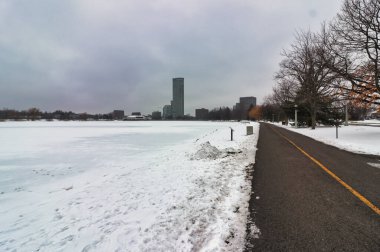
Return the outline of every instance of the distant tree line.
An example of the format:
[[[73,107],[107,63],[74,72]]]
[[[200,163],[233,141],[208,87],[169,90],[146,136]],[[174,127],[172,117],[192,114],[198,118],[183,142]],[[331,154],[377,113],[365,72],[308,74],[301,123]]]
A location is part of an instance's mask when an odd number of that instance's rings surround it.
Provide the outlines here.
[[[238,108],[234,108],[232,109],[226,106],[222,106],[224,107],[215,108],[209,111],[207,116],[203,116],[202,120],[238,120],[236,121],[243,120],[248,120],[255,119],[250,116],[250,111],[255,107],[251,106],[247,111],[243,111],[243,110]]]
[[[219,108],[215,108],[210,111],[209,111],[207,120],[232,120],[233,116],[232,115],[231,109],[228,107],[221,107]]]
[[[346,105],[352,119],[362,119],[370,109],[380,109],[380,45],[379,41],[380,33],[380,0],[345,0],[339,14],[329,23],[323,23],[319,32],[299,31],[290,47],[282,52],[283,58],[275,75],[276,84],[271,95],[266,98],[261,108],[262,118],[268,120],[283,120],[294,119],[294,112],[297,106],[299,120],[314,129],[318,122],[328,123],[334,120],[338,121],[343,118]]]
[[[120,118],[116,118],[111,111],[111,113],[99,114],[75,113],[71,111],[67,111],[57,110],[53,112],[44,112],[37,108],[32,108],[25,110],[19,110],[4,108],[0,110],[0,120],[29,120],[33,121],[38,120],[56,120],[69,121],[76,120],[80,121],[93,120],[121,120]],[[185,115],[177,118],[175,120],[194,120],[195,118],[189,115]],[[167,118],[170,120],[174,120],[171,118]],[[148,114],[148,119],[150,116]]]
[[[65,121],[76,120],[80,120],[84,121],[89,120],[114,120],[113,113],[99,114],[75,113],[71,111],[67,111],[57,110],[53,112],[44,112],[37,108],[34,107],[26,110],[19,110],[4,108],[0,110],[0,120],[29,120],[33,121],[38,120],[60,120]],[[208,112],[207,116],[201,119],[204,120],[259,120],[266,117],[265,115],[261,116],[261,110],[263,106],[250,107],[247,111],[243,111],[240,109],[232,109],[228,107],[222,106],[224,107],[215,108]],[[175,119],[176,120],[196,120],[196,118],[190,115],[185,115],[181,117]],[[174,120],[174,119],[170,118],[165,119],[168,120]]]
[[[59,120],[113,120],[112,113],[102,114],[75,113],[71,111],[65,111],[59,110],[52,112],[43,112],[37,108],[32,108],[25,110],[18,111],[18,110],[4,108],[0,110],[0,120],[33,120],[31,121],[38,120],[54,120],[52,119]]]
[[[180,120],[178,121],[185,120],[195,120],[195,117],[190,115],[191,114],[187,114],[183,116],[178,116],[175,118],[174,119],[172,115],[170,115],[166,118],[162,119],[165,120]]]

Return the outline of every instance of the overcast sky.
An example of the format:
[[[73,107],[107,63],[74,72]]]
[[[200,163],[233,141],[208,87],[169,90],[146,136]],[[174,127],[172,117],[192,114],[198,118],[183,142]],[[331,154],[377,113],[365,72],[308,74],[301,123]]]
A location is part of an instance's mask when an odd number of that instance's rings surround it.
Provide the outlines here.
[[[150,0],[0,0],[0,108],[25,109],[35,106],[47,112],[59,109],[77,112],[104,113],[117,109],[123,109],[128,113],[139,111],[147,113],[160,109],[172,99],[172,77],[185,77],[185,113],[194,114],[194,109],[204,107],[209,109],[221,106],[231,106],[237,102],[240,96],[257,96],[259,105],[265,96],[271,93],[274,74],[281,59],[280,52],[290,44],[297,29],[318,30],[322,21],[332,19],[340,8],[342,0]]]

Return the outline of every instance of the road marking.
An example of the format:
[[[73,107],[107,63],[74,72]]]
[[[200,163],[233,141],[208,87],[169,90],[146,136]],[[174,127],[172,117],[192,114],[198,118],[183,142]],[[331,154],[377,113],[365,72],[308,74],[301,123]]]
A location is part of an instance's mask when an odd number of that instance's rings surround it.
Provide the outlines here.
[[[298,146],[292,141],[288,138],[272,127],[271,128],[272,130],[285,139],[302,153],[306,156],[332,177],[333,178],[342,185],[360,200],[373,210],[373,211],[379,215],[380,215],[380,209],[377,207],[362,195],[346,183],[335,174],[326,167],[320,162],[305,151],[300,147]]]

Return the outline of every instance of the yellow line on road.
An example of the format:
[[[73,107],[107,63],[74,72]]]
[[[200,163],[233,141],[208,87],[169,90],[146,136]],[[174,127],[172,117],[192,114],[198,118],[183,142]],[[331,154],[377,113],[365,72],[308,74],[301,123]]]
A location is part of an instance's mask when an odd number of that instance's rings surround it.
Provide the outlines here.
[[[380,215],[380,209],[377,207],[362,195],[346,183],[335,174],[326,167],[320,162],[305,151],[300,147],[295,144],[295,143],[285,136],[278,131],[271,127],[273,131],[274,131],[279,135],[285,139],[302,153],[310,159],[327,173],[338,182],[342,185],[360,200],[373,210],[373,211],[379,215]]]

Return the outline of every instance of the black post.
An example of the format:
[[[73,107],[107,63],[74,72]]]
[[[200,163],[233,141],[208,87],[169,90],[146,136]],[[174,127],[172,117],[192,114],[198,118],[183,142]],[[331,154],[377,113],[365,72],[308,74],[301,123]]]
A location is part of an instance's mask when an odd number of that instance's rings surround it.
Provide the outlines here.
[[[335,120],[336,132],[336,139],[338,139],[338,134],[339,120],[337,119]]]
[[[233,141],[233,131],[235,131],[231,128],[230,127],[231,131],[231,141]]]

